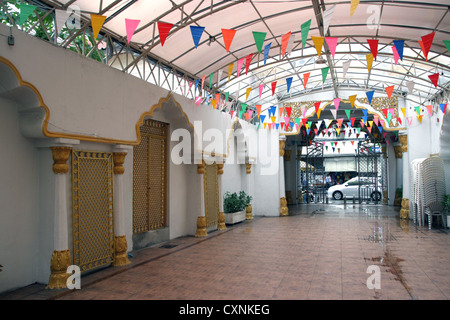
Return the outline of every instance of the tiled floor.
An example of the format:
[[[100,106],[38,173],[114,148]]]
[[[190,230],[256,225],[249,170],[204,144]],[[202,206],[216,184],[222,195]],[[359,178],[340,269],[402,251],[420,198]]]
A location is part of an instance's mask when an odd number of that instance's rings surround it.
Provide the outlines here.
[[[414,226],[411,221],[399,221],[397,208],[380,205],[314,205],[290,206],[288,217],[263,217],[241,223],[227,230],[210,233],[207,238],[186,237],[169,241],[176,247],[168,249],[156,246],[133,253],[132,264],[126,267],[110,268],[82,277],[81,290],[44,290],[38,285],[28,287],[0,298],[7,299],[97,299],[145,299],[190,300],[219,299],[241,300],[342,299],[346,300],[405,299],[450,299],[450,240],[449,229],[443,230]],[[366,280],[372,275],[366,272],[371,265],[379,266],[380,270],[380,289],[368,289]]]

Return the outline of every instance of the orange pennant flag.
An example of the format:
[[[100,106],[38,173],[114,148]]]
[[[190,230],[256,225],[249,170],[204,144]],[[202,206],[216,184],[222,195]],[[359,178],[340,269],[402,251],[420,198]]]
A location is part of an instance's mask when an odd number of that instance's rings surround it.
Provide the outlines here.
[[[390,87],[386,87],[385,89],[389,98],[390,101],[394,88],[394,86],[388,86]]]
[[[291,34],[291,32],[287,32],[289,33],[283,35],[282,38],[282,59],[285,55],[286,51],[289,41]]]
[[[259,118],[261,113],[261,109],[262,105],[255,105],[255,107],[257,111],[258,118]]]
[[[225,47],[226,47],[226,51],[229,52],[232,41],[236,33],[236,30],[230,29],[222,29],[222,33],[224,41]]]
[[[307,73],[306,73],[302,76],[304,76],[304,87],[306,90],[307,83],[311,73],[309,72]]]
[[[105,16],[92,14],[90,15],[91,19],[91,24],[93,32],[94,38],[95,39],[97,39],[99,33],[107,17]]]
[[[417,117],[420,122],[421,124],[422,122],[423,115],[418,115]]]
[[[317,53],[320,59],[320,56],[321,58],[322,49],[324,41],[324,37],[311,36],[311,38],[313,42],[316,49]]]

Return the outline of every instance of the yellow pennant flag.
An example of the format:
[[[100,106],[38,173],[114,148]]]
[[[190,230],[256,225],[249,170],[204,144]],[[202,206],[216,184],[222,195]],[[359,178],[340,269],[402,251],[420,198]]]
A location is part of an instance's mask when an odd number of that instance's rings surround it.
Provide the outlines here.
[[[368,121],[370,127],[372,127],[373,123],[373,121]]]
[[[352,17],[354,13],[360,2],[360,0],[351,0],[350,14]]]
[[[367,66],[369,73],[370,71],[374,60],[374,56],[372,54],[368,54],[367,56],[366,54]]]
[[[318,109],[316,113],[318,118],[320,118],[321,110],[322,109]]]
[[[276,118],[277,117],[274,116],[270,117],[272,121],[273,125],[275,123],[276,119]]]
[[[230,79],[234,65],[234,63],[231,63],[228,67],[228,81],[229,83]]]
[[[210,100],[212,104],[214,109],[216,108],[217,101],[214,99],[210,99]]]
[[[341,128],[336,128],[337,135],[338,135],[339,137],[340,133]]]
[[[94,39],[97,39],[97,37],[107,17],[106,16],[91,14],[91,24],[94,36]]]
[[[319,57],[320,59],[321,55],[322,49],[324,41],[324,37],[311,36],[311,38],[313,42]]]
[[[420,122],[421,124],[422,122],[423,115],[418,115],[417,117]]]
[[[401,110],[403,114],[404,118],[405,117],[406,109],[407,108],[401,108]]]
[[[251,87],[250,87],[246,89],[246,100],[247,100],[252,89]]]
[[[349,96],[349,99],[352,107],[354,107],[354,104],[356,100],[357,96],[358,95],[351,95],[353,96]]]

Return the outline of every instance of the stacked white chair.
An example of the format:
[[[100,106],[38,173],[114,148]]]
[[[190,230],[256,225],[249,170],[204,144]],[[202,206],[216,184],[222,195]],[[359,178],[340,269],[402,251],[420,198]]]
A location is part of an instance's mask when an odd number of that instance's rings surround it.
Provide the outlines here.
[[[424,195],[424,212],[427,216],[429,229],[431,229],[432,221],[432,216],[439,216],[445,229],[446,223],[444,215],[443,201],[446,193],[444,165],[443,159],[434,155],[433,157],[428,158],[421,163],[421,171],[423,179]]]
[[[423,216],[424,208],[424,189],[422,173],[422,169],[421,165],[426,158],[422,158],[411,161],[410,178],[410,209],[412,210],[414,223],[420,226],[424,225],[424,214]]]

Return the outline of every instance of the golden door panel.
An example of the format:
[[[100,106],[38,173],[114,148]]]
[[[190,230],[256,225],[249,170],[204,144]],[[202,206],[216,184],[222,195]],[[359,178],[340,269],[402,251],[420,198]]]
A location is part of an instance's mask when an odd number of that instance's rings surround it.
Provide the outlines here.
[[[133,158],[133,229],[134,233],[140,233],[161,228],[167,226],[166,207],[167,156],[166,144],[167,142],[167,125],[163,123],[151,120],[146,120],[140,129],[141,137],[140,144],[134,147]]]
[[[79,151],[72,151],[72,194],[73,244],[73,258],[74,264],[79,266],[82,272],[112,263],[114,259],[114,228],[113,205],[113,167],[112,154],[103,152]]]
[[[212,164],[210,165],[205,165],[204,181],[205,203],[206,227],[210,227],[217,226],[218,222],[219,207],[218,190],[217,164]]]

